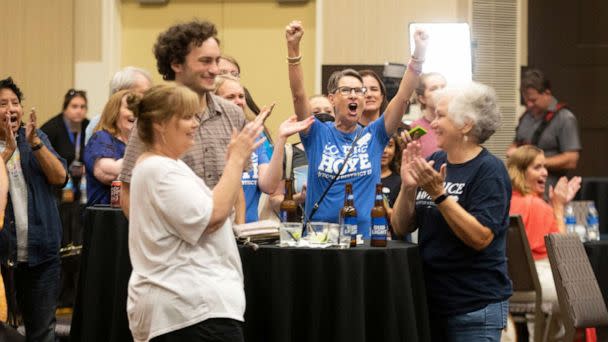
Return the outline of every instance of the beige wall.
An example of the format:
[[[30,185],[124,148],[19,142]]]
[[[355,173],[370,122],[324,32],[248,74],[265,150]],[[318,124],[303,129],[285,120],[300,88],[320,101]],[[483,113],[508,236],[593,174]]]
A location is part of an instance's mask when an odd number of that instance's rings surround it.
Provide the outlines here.
[[[0,0],[0,8],[2,8],[2,20],[0,20],[0,32],[2,32],[2,49],[0,49],[0,79],[11,75],[26,96],[23,105],[27,115],[30,107],[37,107],[38,121],[40,125],[60,111],[64,93],[73,85],[74,49],[73,0],[56,0],[50,1],[28,0]]]
[[[251,92],[259,106],[276,101],[277,105],[273,114],[267,122],[271,131],[292,112],[291,96],[289,91],[284,36],[284,28],[291,19],[300,19],[306,24],[306,38],[303,43],[303,52],[305,56],[303,64],[306,75],[311,75],[306,80],[306,87],[312,92],[314,82],[315,30],[315,2],[311,1],[303,5],[279,5],[276,1],[234,0],[214,1],[206,2],[202,1],[172,0],[166,6],[142,6],[133,0],[123,0],[121,8],[122,40],[122,66],[133,65],[142,67],[151,71],[156,82],[160,82],[161,78],[156,69],[152,48],[158,34],[177,22],[182,22],[197,18],[209,20],[217,25],[223,53],[233,56],[238,60],[242,70],[242,82]]]
[[[387,61],[406,63],[409,57],[409,48],[408,27],[411,22],[466,22],[468,15],[468,0],[438,0],[430,1],[408,0],[390,0],[378,1],[356,0],[323,0],[323,64],[381,64]]]

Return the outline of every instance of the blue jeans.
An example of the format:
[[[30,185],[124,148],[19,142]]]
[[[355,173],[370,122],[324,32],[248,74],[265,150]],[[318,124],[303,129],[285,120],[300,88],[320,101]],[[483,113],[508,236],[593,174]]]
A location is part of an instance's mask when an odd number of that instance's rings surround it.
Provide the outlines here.
[[[27,263],[20,263],[15,270],[15,281],[18,304],[23,316],[27,341],[55,342],[55,312],[57,304],[60,270],[60,260],[58,258],[33,267],[28,266]]]
[[[499,342],[501,338],[501,333],[507,322],[508,310],[508,301],[501,302],[490,304],[483,308],[472,312],[451,316],[439,316],[431,315],[431,329],[432,341],[451,342],[471,342],[469,341]]]

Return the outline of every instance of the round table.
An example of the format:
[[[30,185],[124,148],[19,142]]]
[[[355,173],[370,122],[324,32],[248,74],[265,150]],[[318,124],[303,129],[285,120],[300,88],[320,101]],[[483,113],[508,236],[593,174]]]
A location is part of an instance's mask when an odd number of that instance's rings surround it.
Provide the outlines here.
[[[332,248],[324,249],[294,248],[284,248],[273,245],[263,245],[257,250],[247,247],[239,247],[244,273],[247,305],[245,316],[245,341],[278,341],[425,341],[430,340],[427,305],[420,257],[417,245],[400,241],[389,241],[387,248],[374,248],[367,245],[344,250]]]

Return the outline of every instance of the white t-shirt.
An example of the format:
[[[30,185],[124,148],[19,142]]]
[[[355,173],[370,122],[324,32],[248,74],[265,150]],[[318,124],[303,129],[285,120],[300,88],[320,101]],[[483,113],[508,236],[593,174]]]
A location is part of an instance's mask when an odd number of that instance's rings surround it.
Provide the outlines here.
[[[242,267],[230,221],[226,220],[221,228],[210,234],[205,232],[213,210],[212,192],[204,183],[185,163],[161,156],[152,156],[139,162],[134,169],[131,185],[130,198],[129,249],[133,270],[129,283],[127,309],[131,331],[136,341],[146,341],[154,337],[192,325],[211,318],[227,318],[244,321],[245,300]]]
[[[27,262],[28,258],[28,191],[21,165],[20,152],[16,149],[6,165],[9,181],[9,191],[13,208],[13,212],[15,219],[17,246],[17,262]],[[0,150],[4,150],[7,142],[0,140]]]

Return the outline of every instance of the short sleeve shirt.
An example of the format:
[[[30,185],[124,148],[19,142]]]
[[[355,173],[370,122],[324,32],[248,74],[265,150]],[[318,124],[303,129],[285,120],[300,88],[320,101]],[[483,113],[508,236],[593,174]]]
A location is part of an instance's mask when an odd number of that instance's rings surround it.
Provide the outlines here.
[[[460,206],[484,226],[492,230],[494,237],[491,243],[481,251],[477,251],[467,245],[454,233],[429,195],[420,188],[416,195],[415,206],[416,224],[419,230],[419,242],[426,284],[429,309],[433,314],[444,315],[455,315],[474,311],[482,308],[489,304],[506,300],[511,294],[511,283],[507,273],[506,252],[505,248],[508,223],[511,192],[510,180],[503,162],[484,149],[474,159],[461,164],[448,164],[446,153],[442,151],[437,152],[430,156],[430,160],[435,160],[434,168],[438,171],[442,164],[446,163],[447,169],[444,185],[447,195],[455,198]]]
[[[345,183],[353,183],[354,205],[358,213],[358,233],[362,234],[365,239],[370,237],[370,215],[375,199],[375,185],[380,183],[381,167],[381,157],[389,138],[385,128],[384,115],[365,128],[358,126],[353,133],[345,133],[336,129],[334,122],[322,122],[316,119],[306,134],[301,133],[301,139],[304,144],[309,166],[307,179],[306,214],[309,217],[314,204],[319,200],[323,192],[329,185],[334,176],[338,173],[355,138],[359,134],[360,136],[342,172],[330,189],[311,221],[338,222],[339,218],[339,211],[344,202]]]
[[[85,167],[87,171],[86,175],[87,179],[87,206],[91,206],[97,204],[110,204],[110,186],[102,183],[94,176],[94,166],[97,160],[103,158],[110,158],[116,160],[121,159],[124,155],[126,146],[122,141],[113,136],[108,131],[100,130],[93,134],[85,148],[87,152],[84,158]]]
[[[566,108],[563,108],[556,112],[554,117],[544,130],[539,139],[537,147],[544,151],[545,156],[549,157],[570,151],[577,151],[581,150],[581,144],[578,129],[577,119],[571,111]],[[533,135],[544,119],[544,115],[541,117],[536,117],[531,113],[527,111],[523,115],[516,130],[515,142],[519,144],[529,144],[532,140]],[[566,174],[566,172],[559,172],[551,171],[549,174],[548,184],[555,184],[558,178]],[[555,98],[549,107],[549,111],[556,111],[557,101]]]
[[[182,156],[182,160],[211,188],[217,184],[222,174],[225,164],[226,154],[233,130],[241,131],[246,122],[242,109],[230,102],[207,92],[207,107],[200,116],[201,124],[195,136],[194,145]],[[132,130],[127,147],[119,180],[130,184],[133,167],[138,158],[145,150],[145,146],[139,137],[136,128]]]

